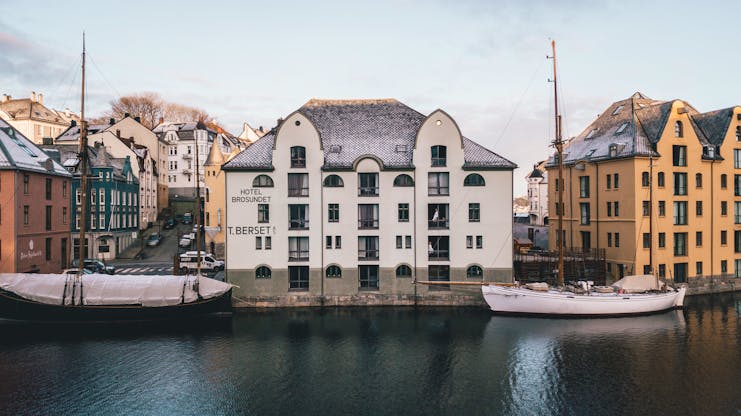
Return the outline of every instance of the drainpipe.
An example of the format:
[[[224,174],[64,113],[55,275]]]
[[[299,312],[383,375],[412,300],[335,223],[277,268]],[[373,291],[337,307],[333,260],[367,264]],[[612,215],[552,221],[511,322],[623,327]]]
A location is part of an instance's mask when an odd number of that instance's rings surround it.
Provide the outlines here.
[[[323,200],[324,192],[324,178],[322,174],[320,174],[320,205],[319,209],[320,213],[320,235],[324,238],[320,238],[320,246],[321,250],[320,254],[321,272],[321,280],[320,278],[321,285],[320,302],[320,306],[323,307],[325,302],[325,270],[324,253],[326,249],[325,242],[326,237],[324,234],[324,204]]]

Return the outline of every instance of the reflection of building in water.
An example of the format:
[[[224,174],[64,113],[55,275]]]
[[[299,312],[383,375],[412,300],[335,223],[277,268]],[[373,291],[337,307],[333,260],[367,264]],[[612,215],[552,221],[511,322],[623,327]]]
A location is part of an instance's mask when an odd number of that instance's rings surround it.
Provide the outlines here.
[[[414,285],[413,280],[510,281],[512,276],[511,229],[512,171],[516,165],[461,135],[456,122],[440,109],[427,117],[393,99],[381,100],[311,100],[271,131],[223,166],[226,178],[227,279],[240,286],[235,296],[246,304],[292,304],[413,303],[418,293],[426,302],[479,302],[481,297],[472,289],[468,292]],[[271,225],[264,232],[258,225]]]

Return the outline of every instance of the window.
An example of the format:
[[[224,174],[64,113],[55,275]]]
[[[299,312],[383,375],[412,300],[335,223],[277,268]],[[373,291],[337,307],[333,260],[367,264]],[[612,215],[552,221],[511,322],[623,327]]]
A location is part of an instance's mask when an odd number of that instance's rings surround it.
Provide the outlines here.
[[[289,230],[304,230],[309,229],[309,206],[306,204],[288,204],[289,212]]]
[[[472,235],[468,235],[467,237],[466,235],[466,248],[468,249],[472,249],[473,247],[473,237]]]
[[[253,187],[273,187],[274,185],[272,178],[266,175],[258,175],[253,181]]]
[[[431,173],[428,173],[428,195],[435,196],[445,195],[449,195],[449,174],[446,172],[435,172]]]
[[[477,236],[476,237],[476,248],[479,249],[483,248],[483,236],[479,236],[481,235]]]
[[[358,229],[377,229],[379,226],[379,204],[358,204]]]
[[[650,234],[648,233],[643,233],[642,238],[643,236],[643,248],[646,249],[650,248]]]
[[[658,235],[658,247],[660,248],[664,248],[666,244],[665,232],[660,232]]]
[[[606,176],[606,189],[611,189],[612,177],[613,176],[609,174],[607,175]]]
[[[620,234],[616,232],[615,234],[614,232],[615,247],[620,247]]]
[[[672,151],[673,157],[673,166],[687,166],[687,161],[686,157],[687,153],[687,147],[683,146],[673,145],[672,147],[673,153]]]
[[[727,176],[726,174],[722,174],[720,177],[720,186],[722,189],[726,189],[727,187]]]
[[[379,256],[379,236],[359,236],[358,239],[358,260],[378,260]]]
[[[614,184],[614,188],[617,189],[619,188],[619,175],[620,174],[616,173],[612,176],[614,176],[614,181],[613,179]]]
[[[431,147],[431,166],[435,167],[439,167],[446,166],[446,146],[438,145]]]
[[[397,235],[396,238],[396,248],[398,249],[402,249],[403,247],[403,236],[399,235]]]
[[[468,211],[469,221],[470,222],[479,222],[480,220],[480,203],[469,203]]]
[[[339,208],[339,204],[334,203],[330,203],[329,205],[328,203],[328,222],[339,222],[340,214]]]
[[[268,223],[269,221],[269,204],[258,204],[258,220],[257,218],[258,223]]]
[[[99,188],[99,195],[98,202],[99,200],[99,205],[104,206],[105,204],[105,189],[103,188]],[[206,194],[208,197],[208,189],[206,189],[207,193]],[[208,202],[208,201],[209,200],[205,201]]]
[[[265,242],[264,247],[265,250],[270,250],[272,245],[272,237],[270,236],[266,236],[264,239]]]
[[[446,265],[429,265],[428,268],[428,278],[430,281],[445,282],[450,281],[450,267]],[[449,289],[449,285],[431,285],[429,290],[445,290]]]
[[[23,176],[23,192],[24,194],[28,194],[29,192],[29,175],[25,174]]]
[[[695,177],[696,183],[696,188],[702,188],[702,174],[700,173],[696,173]]]
[[[407,265],[401,265],[396,268],[396,277],[398,278],[402,278],[411,277],[412,274],[411,267]]]
[[[408,249],[412,248],[412,237],[411,235],[407,235],[406,237],[405,235],[405,247]]]
[[[590,204],[588,203],[580,203],[581,221],[579,222],[583,225],[588,225],[590,222]]]
[[[327,187],[343,187],[344,183],[341,177],[333,174],[326,177],[324,181],[324,186]]]
[[[270,279],[271,277],[271,269],[265,266],[261,266],[256,269],[255,274],[256,279]]]
[[[676,283],[682,283],[687,281],[688,273],[688,263],[674,263],[674,279]]]
[[[309,178],[307,173],[288,173],[288,197],[296,197],[309,196]]]
[[[610,144],[609,147],[609,152],[608,150],[609,157],[617,157],[618,149],[617,145],[615,144]]]
[[[482,278],[483,276],[483,272],[481,267],[477,265],[474,265],[467,268],[466,275],[467,278]]]
[[[300,146],[295,146],[290,148],[291,164],[291,168],[306,168],[306,152],[304,147]]]
[[[665,212],[666,211],[665,206],[666,206],[665,201],[659,201],[658,204],[658,214],[660,217],[664,217],[666,215]]]
[[[52,238],[45,238],[45,260],[47,261],[51,261],[52,257]]]
[[[674,256],[687,256],[687,233],[674,233]]]
[[[720,264],[721,266],[721,273],[726,274],[727,272],[727,260],[721,260]]]
[[[621,134],[627,128],[628,124],[627,122],[624,122],[616,129],[615,134]]]
[[[428,249],[429,260],[449,260],[449,236],[429,236]]]
[[[642,186],[644,187],[648,187],[650,183],[650,181],[649,172],[642,172]]]
[[[614,201],[613,205],[614,207],[614,216],[617,217],[619,216],[619,201]]]
[[[46,178],[45,183],[45,194],[46,200],[51,200],[52,198],[52,179],[48,178]]]
[[[52,229],[52,207],[48,205],[46,206],[45,207],[45,230],[49,231],[50,230]]]
[[[674,206],[674,225],[687,225],[687,203],[688,202],[684,201],[673,202]]]
[[[67,224],[67,207],[62,207],[62,224]]]
[[[680,173],[674,172],[674,195],[687,195],[687,173]]]
[[[701,231],[697,231],[696,234],[696,245],[697,247],[701,247],[702,245],[702,233]]]
[[[24,225],[28,225],[29,223],[29,207],[28,205],[24,205],[23,210],[23,223]]]
[[[696,216],[702,216],[702,201],[696,201]]]
[[[737,196],[741,196],[741,175],[734,175],[734,195]]]
[[[464,180],[464,186],[485,186],[485,181],[483,177],[479,174],[474,173],[467,175]]]
[[[410,176],[406,174],[400,174],[394,179],[393,186],[398,187],[407,187],[414,186],[414,182],[411,176]]]
[[[643,216],[649,216],[650,214],[650,201],[642,201],[642,206]]]
[[[309,261],[309,237],[289,237],[289,261]]]
[[[331,249],[332,247],[332,236],[326,236],[325,239],[325,245],[326,249]]]
[[[735,203],[734,201],[734,224],[741,224],[741,202],[736,201]]]
[[[65,197],[67,196],[67,182],[63,180],[62,185],[62,196]]]
[[[377,265],[358,265],[359,279],[359,285],[360,289],[370,290],[379,289],[379,269]]]
[[[681,138],[682,136],[683,138],[683,126],[681,121],[676,121],[675,124],[675,137]]]
[[[607,209],[606,209],[608,218],[609,217],[612,216],[612,202],[608,201],[606,203]]]
[[[329,278],[341,278],[342,276],[342,272],[340,267],[336,265],[331,265],[326,268],[326,277]]]
[[[449,228],[449,204],[428,204],[428,229],[445,229]]]
[[[736,128],[736,132],[735,137],[736,135],[736,142],[741,141],[741,126],[737,126]]]
[[[666,268],[665,264],[659,264],[658,269],[659,277],[665,277],[666,273]]]
[[[721,232],[720,230],[720,244],[723,246],[727,245],[727,232],[726,230],[722,230]]]
[[[335,236],[335,249],[340,249],[341,247],[341,236]]]
[[[378,179],[378,173],[358,173],[359,184],[358,195],[361,196],[379,196]]]
[[[664,187],[665,185],[665,176],[664,172],[659,172],[657,175],[657,183],[658,187]]]
[[[590,196],[589,181],[589,176],[581,176],[579,177],[580,183],[580,197],[582,198],[586,198]]]
[[[399,203],[398,206],[398,221],[401,222],[409,222],[409,204],[407,203]]]
[[[260,236],[256,236],[255,241],[255,249],[257,250],[261,250],[262,248],[262,237]]]
[[[308,291],[309,287],[309,266],[289,266],[289,289],[295,290],[299,290]]]

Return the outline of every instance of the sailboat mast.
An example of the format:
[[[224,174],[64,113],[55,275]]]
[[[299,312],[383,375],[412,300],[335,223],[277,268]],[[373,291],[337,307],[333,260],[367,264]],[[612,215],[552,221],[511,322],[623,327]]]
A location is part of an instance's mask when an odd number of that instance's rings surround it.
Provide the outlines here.
[[[200,276],[201,272],[201,226],[202,226],[201,222],[200,207],[201,203],[200,198],[200,184],[199,161],[199,147],[198,140],[196,137],[195,144],[195,162],[196,184],[196,197],[195,222],[197,226],[196,235],[197,266],[197,276]],[[208,132],[206,132],[207,138],[208,136]]]
[[[554,93],[555,135],[555,139],[554,144],[557,150],[558,166],[558,179],[557,183],[558,197],[558,205],[556,210],[558,215],[558,233],[556,237],[558,249],[558,268],[557,285],[563,286],[564,282],[564,260],[563,253],[564,249],[563,220],[563,190],[564,186],[563,175],[563,145],[561,133],[561,118],[558,109],[557,65],[556,62],[556,53],[555,40],[552,40],[553,77]]]
[[[78,264],[78,269],[77,273],[80,277],[84,266],[84,262],[86,251],[86,245],[85,234],[87,222],[87,204],[88,200],[87,177],[88,162],[87,159],[87,123],[85,120],[85,72],[85,36],[83,31],[82,69],[82,76],[80,126],[79,171],[81,179],[80,186],[81,199],[80,218]]]

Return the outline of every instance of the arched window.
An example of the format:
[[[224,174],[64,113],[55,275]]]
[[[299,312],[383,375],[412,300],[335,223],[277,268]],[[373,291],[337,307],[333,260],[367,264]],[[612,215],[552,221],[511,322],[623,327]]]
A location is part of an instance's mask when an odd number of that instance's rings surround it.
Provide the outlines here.
[[[647,187],[649,186],[650,179],[649,174],[649,172],[644,172],[646,171],[642,172],[642,186]]]
[[[274,185],[272,178],[266,175],[258,175],[253,181],[253,187],[273,187]]]
[[[741,141],[741,126],[737,126],[736,129],[736,141]]]
[[[344,183],[341,177],[333,174],[326,177],[324,181],[324,186],[327,187],[343,187]]]
[[[326,277],[329,278],[338,278],[342,277],[342,272],[340,267],[336,265],[331,265],[327,267],[326,272]]]
[[[722,174],[720,178],[720,185],[722,189],[726,189],[727,187],[727,176],[726,174]]]
[[[271,270],[269,267],[265,266],[261,266],[256,269],[255,273],[255,277],[258,279],[267,279],[271,278]]]
[[[702,188],[702,174],[700,173],[696,173],[695,177],[696,181],[696,188]]]
[[[306,160],[305,147],[299,146],[295,146],[290,148],[291,160],[291,168],[302,168],[306,167]]]
[[[467,273],[466,271],[467,278],[481,278],[483,274],[482,268],[480,266],[474,265],[467,268]]]
[[[396,268],[396,277],[398,278],[411,277],[412,273],[410,266],[406,265],[401,265]]]
[[[394,180],[393,186],[405,187],[408,186],[414,186],[414,182],[411,176],[410,176],[406,174],[399,174]]]
[[[683,126],[681,121],[676,121],[675,124],[675,137],[683,137]]]
[[[467,175],[465,179],[464,180],[464,186],[485,186],[485,181],[483,177],[479,174],[473,173],[468,175]]]
[[[664,187],[665,185],[665,176],[664,172],[660,172],[657,174],[657,178],[658,186],[660,187]]]
[[[438,166],[446,166],[446,146],[438,145],[431,147],[431,164],[433,167]]]

